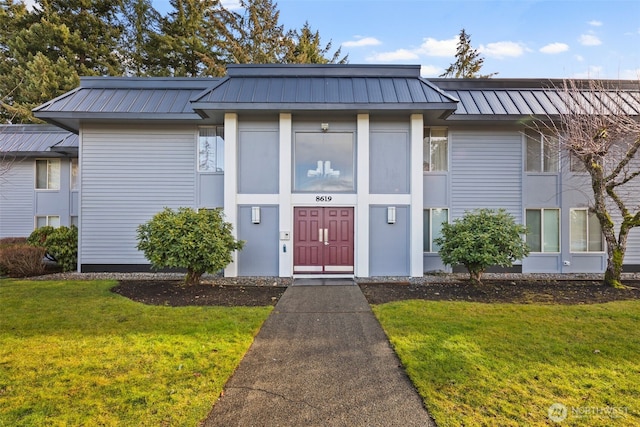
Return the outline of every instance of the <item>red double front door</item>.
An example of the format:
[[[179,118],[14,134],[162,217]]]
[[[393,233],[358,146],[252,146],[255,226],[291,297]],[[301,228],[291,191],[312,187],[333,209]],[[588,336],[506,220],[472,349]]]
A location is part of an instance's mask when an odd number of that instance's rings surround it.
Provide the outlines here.
[[[301,274],[349,274],[354,272],[354,208],[315,207],[311,208],[306,207],[294,208],[294,273]]]

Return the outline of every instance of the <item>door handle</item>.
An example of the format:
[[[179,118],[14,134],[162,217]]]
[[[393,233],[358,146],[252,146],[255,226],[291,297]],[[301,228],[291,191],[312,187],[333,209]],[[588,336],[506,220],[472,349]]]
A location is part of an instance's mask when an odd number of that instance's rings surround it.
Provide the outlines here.
[[[325,228],[324,231],[324,243],[325,245],[329,245],[328,238],[328,228]]]

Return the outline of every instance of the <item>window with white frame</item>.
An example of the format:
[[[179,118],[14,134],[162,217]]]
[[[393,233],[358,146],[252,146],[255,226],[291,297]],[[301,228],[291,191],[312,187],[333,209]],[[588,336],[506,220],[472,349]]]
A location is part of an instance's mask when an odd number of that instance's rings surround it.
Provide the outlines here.
[[[36,189],[53,190],[60,190],[60,178],[61,164],[60,159],[38,159],[36,162]]]
[[[571,209],[570,214],[570,252],[600,252],[604,251],[604,242],[600,224],[596,215],[585,208],[583,209]]]
[[[560,209],[526,209],[526,225],[527,229],[526,242],[531,252],[555,253],[560,252]]]
[[[442,225],[448,222],[449,213],[447,208],[432,208],[423,210],[423,252],[438,252],[440,248],[434,241],[434,240],[442,235]]]
[[[540,172],[557,173],[559,169],[559,142],[557,138],[529,129],[525,132],[526,140],[526,157],[525,168],[526,172]]]
[[[78,190],[78,159],[73,158],[75,159],[71,159],[70,178],[70,188],[73,192],[74,191]]]
[[[423,169],[425,172],[434,171],[448,171],[448,130],[445,128],[437,128],[425,127],[423,135]]]
[[[198,172],[223,172],[224,168],[224,126],[208,126],[199,128],[198,143]]]
[[[36,228],[40,228],[45,226],[60,227],[60,217],[58,216],[51,215],[47,215],[45,216],[36,216]]]

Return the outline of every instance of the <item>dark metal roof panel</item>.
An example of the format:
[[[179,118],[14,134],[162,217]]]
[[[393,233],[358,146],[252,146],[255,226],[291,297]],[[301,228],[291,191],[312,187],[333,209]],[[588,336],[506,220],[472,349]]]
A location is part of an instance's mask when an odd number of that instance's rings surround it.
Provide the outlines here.
[[[0,126],[0,152],[16,154],[19,153],[26,155],[50,152],[53,147],[57,146],[71,148],[78,148],[78,135],[65,131],[57,127],[48,125],[10,125]]]

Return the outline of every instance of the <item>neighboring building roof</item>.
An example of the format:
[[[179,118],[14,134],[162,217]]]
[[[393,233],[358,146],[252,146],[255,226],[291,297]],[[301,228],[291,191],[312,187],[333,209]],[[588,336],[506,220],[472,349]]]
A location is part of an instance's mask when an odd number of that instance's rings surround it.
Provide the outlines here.
[[[41,156],[66,155],[77,156],[78,144],[78,135],[64,130],[58,127],[50,125],[27,124],[25,125],[8,125],[0,126],[0,152],[12,156]]]
[[[525,79],[491,79],[432,79],[431,82],[460,100],[457,110],[447,120],[461,120],[510,118],[515,119],[534,115],[551,117],[568,112],[568,106],[577,103],[585,105],[584,99],[595,105],[595,111],[602,111],[601,107],[611,103],[621,107],[629,115],[640,115],[640,86],[638,82],[617,80],[601,81],[603,87],[610,89],[601,98],[593,97],[586,88],[582,96],[583,100],[569,99],[563,91],[563,80]]]
[[[190,100],[220,80],[212,78],[139,78],[117,77],[82,77],[78,88],[40,106],[33,110],[35,116],[75,131],[79,130],[79,121],[83,119],[130,120],[148,119],[153,120],[202,120],[191,107]]]
[[[193,108],[198,110],[253,111],[267,110],[292,111],[338,111],[353,110],[366,112],[371,111],[407,111],[442,110],[445,116],[456,109],[456,99],[420,77],[420,66],[367,66],[361,65],[307,64],[303,65],[230,65],[227,70],[228,76],[212,88],[193,100]]]

